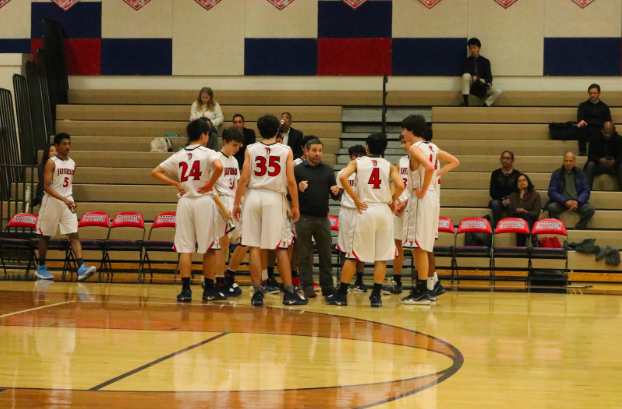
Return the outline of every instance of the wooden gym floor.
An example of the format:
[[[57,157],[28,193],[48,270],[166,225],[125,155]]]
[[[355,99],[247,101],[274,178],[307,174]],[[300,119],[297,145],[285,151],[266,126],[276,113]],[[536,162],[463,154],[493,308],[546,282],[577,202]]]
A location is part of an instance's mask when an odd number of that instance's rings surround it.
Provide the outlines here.
[[[622,408],[622,367],[618,345],[622,336],[622,298],[618,289],[597,294],[553,294],[450,291],[433,306],[402,306],[397,296],[383,296],[384,308],[370,309],[367,294],[350,294],[348,307],[326,306],[319,296],[304,307],[282,307],[281,296],[267,296],[265,308],[250,308],[248,286],[241,297],[225,303],[202,303],[200,287],[194,285],[195,302],[182,305],[174,301],[180,286],[84,283],[0,282],[0,408],[432,408]]]

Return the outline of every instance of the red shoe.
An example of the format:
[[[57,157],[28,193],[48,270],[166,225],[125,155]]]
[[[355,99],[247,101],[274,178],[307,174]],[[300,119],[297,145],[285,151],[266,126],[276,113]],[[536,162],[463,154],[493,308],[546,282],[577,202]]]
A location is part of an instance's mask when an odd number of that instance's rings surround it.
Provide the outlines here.
[[[295,286],[300,287],[300,278],[298,277],[292,277],[292,284]]]
[[[321,291],[321,287],[319,286],[315,283],[313,283],[313,287],[315,292],[319,292]]]

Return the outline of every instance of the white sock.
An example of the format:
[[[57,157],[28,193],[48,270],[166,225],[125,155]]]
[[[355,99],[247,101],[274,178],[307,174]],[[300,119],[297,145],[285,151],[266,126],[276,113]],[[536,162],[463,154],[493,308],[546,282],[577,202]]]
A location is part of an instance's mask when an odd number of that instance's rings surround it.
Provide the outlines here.
[[[433,279],[435,284],[439,281],[438,276],[436,270],[434,273]]]
[[[268,276],[267,269],[263,269],[265,270],[262,270],[262,281],[267,280],[268,278]]]
[[[427,279],[427,289],[429,290],[433,290],[434,288],[435,282],[434,284],[434,279],[435,278],[431,277]]]

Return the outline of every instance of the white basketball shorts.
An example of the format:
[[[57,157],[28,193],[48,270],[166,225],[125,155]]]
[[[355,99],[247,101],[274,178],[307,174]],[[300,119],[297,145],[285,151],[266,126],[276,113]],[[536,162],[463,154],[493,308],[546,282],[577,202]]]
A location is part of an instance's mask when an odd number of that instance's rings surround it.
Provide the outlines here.
[[[440,209],[440,203],[437,194],[433,191],[426,193],[423,199],[417,199],[415,192],[411,197],[404,215],[403,229],[403,248],[420,248],[428,252],[432,252],[434,247],[434,243],[438,233],[438,224]]]
[[[203,254],[210,250],[216,250],[220,249],[219,240],[225,233],[225,223],[219,222],[219,220],[224,220],[211,194],[193,198],[182,198],[178,201],[176,216],[175,247],[178,253],[198,253]]]
[[[354,235],[351,254],[346,253],[346,258],[356,258],[358,261],[369,262],[392,260],[396,257],[396,252],[392,219],[392,212],[386,203],[377,203],[375,204],[368,204],[368,208],[360,214],[357,213],[355,220]]]
[[[37,232],[43,236],[48,236],[50,237],[55,235],[59,226],[61,234],[66,235],[78,232],[78,222],[77,215],[71,212],[64,202],[45,194],[39,211],[39,215],[37,223]],[[73,201],[73,197],[68,197],[69,200]]]
[[[341,207],[339,215],[339,228],[337,248],[342,252],[352,254],[352,248],[354,237],[354,231],[355,221],[358,214],[358,209],[354,208]]]
[[[256,247],[273,250],[278,248],[282,248],[283,245],[288,246],[284,243],[285,233],[284,226],[287,222],[287,218],[285,202],[285,196],[280,193],[265,189],[249,189],[245,199],[242,215],[244,221],[242,229],[242,245],[252,247]]]

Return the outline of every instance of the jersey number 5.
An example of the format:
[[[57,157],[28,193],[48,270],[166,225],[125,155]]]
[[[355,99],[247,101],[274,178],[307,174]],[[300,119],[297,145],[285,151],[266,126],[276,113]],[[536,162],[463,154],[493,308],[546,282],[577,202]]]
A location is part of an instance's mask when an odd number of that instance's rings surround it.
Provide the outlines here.
[[[260,156],[256,158],[256,165],[258,169],[254,171],[256,176],[263,176],[267,173],[269,177],[274,177],[280,174],[281,168],[279,161],[280,158],[277,156],[270,156],[269,159],[268,166],[266,166],[266,162],[267,162],[265,157]],[[273,169],[273,170],[268,171],[267,167]]]
[[[64,180],[63,185],[61,186],[65,187],[68,187],[69,185],[69,177],[65,177]]]
[[[194,180],[199,180],[202,174],[200,170],[200,161],[194,161],[190,167],[190,171],[188,172],[189,165],[185,162],[180,162],[179,165],[182,170],[182,174],[180,180],[182,182],[187,182],[189,177],[193,177]]]
[[[380,179],[379,168],[373,168],[372,171],[368,184],[373,185],[373,189],[380,189],[380,187],[382,180]]]

